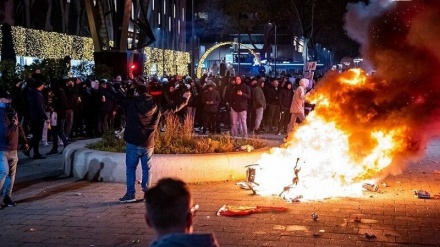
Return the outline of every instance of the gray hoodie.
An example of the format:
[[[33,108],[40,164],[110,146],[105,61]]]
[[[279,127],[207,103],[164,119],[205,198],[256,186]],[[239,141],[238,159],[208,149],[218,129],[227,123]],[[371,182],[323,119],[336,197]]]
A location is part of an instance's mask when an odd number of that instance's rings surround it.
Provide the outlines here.
[[[178,233],[174,234],[168,234],[161,237],[153,242],[149,247],[220,247],[216,240],[213,234],[208,233],[204,234],[191,234]]]

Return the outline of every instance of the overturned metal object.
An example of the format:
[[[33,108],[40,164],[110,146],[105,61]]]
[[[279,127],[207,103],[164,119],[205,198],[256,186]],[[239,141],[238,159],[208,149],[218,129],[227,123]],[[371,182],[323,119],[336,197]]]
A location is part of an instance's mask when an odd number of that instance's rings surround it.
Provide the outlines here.
[[[249,189],[252,190],[253,194],[256,195],[257,193],[258,192],[254,189],[260,184],[256,183],[255,184],[256,168],[253,167],[257,167],[260,165],[258,164],[253,164],[246,166],[247,170],[246,171],[246,183]]]
[[[376,192],[378,191],[379,187],[380,186],[376,184],[365,183],[362,187],[367,190],[369,191]]]

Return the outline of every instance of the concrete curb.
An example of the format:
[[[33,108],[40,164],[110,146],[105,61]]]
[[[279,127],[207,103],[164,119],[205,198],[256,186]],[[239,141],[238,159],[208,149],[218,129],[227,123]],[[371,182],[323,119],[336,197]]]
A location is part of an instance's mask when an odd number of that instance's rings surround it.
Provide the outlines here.
[[[151,178],[152,184],[164,177],[174,177],[179,178],[187,182],[206,182],[232,180],[243,180],[246,176],[246,170],[245,166],[256,163],[260,158],[263,153],[269,152],[271,146],[276,146],[279,144],[271,141],[267,141],[268,147],[250,152],[242,152],[203,154],[154,154],[152,159]],[[95,142],[99,139],[92,139],[73,143],[66,147],[63,153],[64,165],[64,174],[68,176],[72,176],[76,178],[97,181],[125,183],[125,153],[115,153],[92,150],[84,147],[89,143]],[[136,170],[136,175],[140,180],[142,172],[140,164]]]

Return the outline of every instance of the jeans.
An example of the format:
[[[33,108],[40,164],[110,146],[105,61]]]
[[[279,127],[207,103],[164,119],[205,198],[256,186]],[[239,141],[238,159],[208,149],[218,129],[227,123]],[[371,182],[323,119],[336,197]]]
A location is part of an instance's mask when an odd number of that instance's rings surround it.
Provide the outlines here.
[[[154,151],[154,147],[150,148],[138,146],[127,143],[126,146],[126,180],[127,188],[126,195],[135,195],[136,170],[139,163],[139,158],[141,162],[142,172],[142,176],[141,185],[142,189],[146,190],[149,186],[151,176],[150,172],[151,164],[151,158]]]
[[[237,136],[238,134],[238,129],[240,125],[242,135],[246,137],[247,135],[247,124],[246,126],[247,111],[245,110],[240,112],[236,112],[235,110],[231,108],[231,125],[232,123],[231,130],[231,135],[233,136]]]
[[[207,129],[208,130],[210,134],[216,133],[214,132],[217,131],[217,112],[210,112],[204,111],[204,116],[203,133],[205,133]]]
[[[263,107],[258,107],[260,108],[256,108],[255,111],[256,116],[255,117],[255,121],[254,130],[259,130],[260,128],[261,122],[263,118],[263,114],[264,110]]]
[[[270,131],[272,127],[274,129],[278,127],[280,120],[280,106],[278,105],[272,105],[270,104],[266,107],[268,108],[267,117],[267,127],[268,127]]]
[[[297,118],[302,122],[300,123],[304,122],[305,118],[305,114],[303,112],[301,113],[293,113],[291,114],[290,121],[287,127],[287,134],[291,132],[295,124]]]
[[[190,117],[192,120],[194,126],[194,124],[196,113],[196,107],[187,107],[187,117]]]
[[[65,120],[63,119],[57,121],[57,125],[56,126],[52,126],[51,132],[52,136],[52,140],[53,144],[52,149],[53,151],[57,151],[58,149],[58,136],[62,141],[65,148],[68,144],[68,142],[65,134],[64,133],[64,124]]]
[[[15,151],[0,151],[0,184],[1,192],[4,196],[8,196],[11,197],[13,185],[14,185],[16,171],[18,160],[17,150],[13,150]]]
[[[45,122],[45,120],[41,119],[32,119],[31,122],[31,131],[33,136],[31,142],[34,155],[38,156],[41,155],[39,151],[39,147],[40,141],[42,138],[42,134]]]
[[[73,125],[74,118],[74,114],[73,110],[66,110],[65,128],[65,134],[67,138],[69,138],[71,134]]]

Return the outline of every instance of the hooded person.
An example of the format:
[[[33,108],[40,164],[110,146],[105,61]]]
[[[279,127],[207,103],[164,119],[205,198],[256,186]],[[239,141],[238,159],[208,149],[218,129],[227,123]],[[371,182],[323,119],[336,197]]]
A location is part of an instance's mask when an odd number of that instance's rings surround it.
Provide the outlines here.
[[[306,90],[309,84],[309,80],[305,78],[302,78],[299,82],[299,87],[296,89],[292,99],[292,104],[291,102],[290,110],[291,116],[290,121],[287,127],[287,133],[290,133],[296,121],[296,119],[300,119],[301,123],[305,120],[305,116],[304,107],[306,95]]]
[[[125,195],[119,199],[119,202],[136,202],[135,192],[136,170],[140,160],[142,168],[142,176],[141,185],[143,192],[149,188],[150,178],[151,159],[154,153],[155,137],[158,127],[160,118],[162,114],[174,113],[179,111],[188,104],[191,93],[187,92],[183,95],[184,101],[178,104],[168,104],[158,105],[151,95],[148,94],[148,89],[146,85],[138,85],[135,90],[133,97],[126,97],[121,94],[116,94],[116,99],[124,109],[126,114],[126,127],[124,135],[124,139],[126,142],[126,183],[127,186]]]
[[[44,98],[42,92],[44,85],[43,81],[36,80],[33,84],[34,87],[30,89],[28,101],[29,105],[30,113],[31,131],[32,135],[32,149],[34,154],[32,159],[46,159],[39,153],[39,145],[42,138],[43,129],[45,124],[48,119],[48,117],[45,111],[45,107],[46,103]]]

